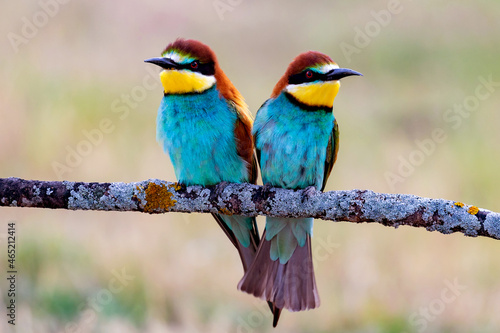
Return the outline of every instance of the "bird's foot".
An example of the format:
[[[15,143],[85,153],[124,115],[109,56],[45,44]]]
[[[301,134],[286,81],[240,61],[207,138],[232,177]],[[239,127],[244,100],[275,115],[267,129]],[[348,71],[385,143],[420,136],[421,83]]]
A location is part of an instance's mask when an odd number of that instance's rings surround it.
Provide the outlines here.
[[[229,185],[230,183],[226,181],[221,181],[218,185],[218,187],[221,187],[223,189]]]
[[[274,187],[269,183],[267,183],[262,186],[262,195],[265,197],[269,197],[271,192],[271,189]]]
[[[309,186],[303,190],[302,197],[302,203],[303,203],[307,200],[308,200],[314,196],[318,191],[315,186]]]
[[[225,189],[230,183],[226,181],[222,181],[216,185],[214,189],[214,193],[217,197],[221,197]]]

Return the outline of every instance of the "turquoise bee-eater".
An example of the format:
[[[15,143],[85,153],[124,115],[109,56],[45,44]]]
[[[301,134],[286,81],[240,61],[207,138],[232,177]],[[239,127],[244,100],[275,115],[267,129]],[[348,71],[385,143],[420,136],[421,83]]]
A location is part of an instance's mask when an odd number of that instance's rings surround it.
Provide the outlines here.
[[[215,54],[207,45],[195,40],[178,39],[168,45],[158,58],[152,58],[144,61],[161,67],[160,79],[164,90],[164,95],[157,116],[157,140],[170,157],[178,182],[187,186],[194,185],[210,186],[223,182],[240,183],[244,182],[255,183],[257,174],[251,129],[253,120],[242,96],[220,68]],[[255,218],[233,215],[213,214],[215,219],[237,249],[240,255],[244,270],[248,269],[254,258],[259,241],[259,236]]]
[[[253,127],[254,140],[264,184],[288,189],[307,189],[305,198],[315,190],[323,190],[336,160],[339,144],[339,134],[337,122],[333,113],[333,103],[340,86],[340,79],[349,76],[362,74],[352,70],[340,68],[329,56],[318,52],[311,51],[298,55],[291,63],[284,75],[275,86],[271,96],[258,110]],[[314,275],[311,248],[311,238],[313,231],[313,218],[287,218],[267,217],[265,230],[255,260],[240,282],[239,289],[271,302],[279,309],[285,308],[291,311],[301,311],[318,307],[320,302]]]
[[[253,120],[244,99],[219,66],[215,53],[206,45],[196,40],[178,39],[166,47],[160,57],[144,60],[162,68],[160,77],[164,92],[164,96],[160,105],[157,118],[157,140],[170,157],[178,182],[187,186],[192,185],[210,186],[223,182],[243,183],[242,182],[256,183],[257,167],[251,130]],[[238,251],[245,273],[254,259],[260,240],[255,218],[234,215],[212,214],[214,218]],[[273,315],[276,322],[279,317],[279,311]],[[270,309],[274,312],[274,306],[268,301]]]

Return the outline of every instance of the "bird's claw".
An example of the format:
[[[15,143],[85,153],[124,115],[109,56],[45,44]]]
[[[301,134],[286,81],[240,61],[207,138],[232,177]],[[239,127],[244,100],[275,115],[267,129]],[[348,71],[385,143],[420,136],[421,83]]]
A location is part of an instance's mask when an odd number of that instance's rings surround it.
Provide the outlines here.
[[[221,196],[225,189],[230,183],[226,181],[221,181],[220,184],[219,182],[215,188],[215,193],[218,195],[216,196]]]
[[[318,192],[315,186],[309,186],[303,190],[302,197],[302,203],[303,203],[311,198]]]
[[[262,193],[264,197],[269,197],[270,192],[273,187],[270,183],[267,183],[262,186]]]
[[[229,184],[229,182],[225,181],[221,181],[219,184],[220,187],[224,188],[228,186]]]

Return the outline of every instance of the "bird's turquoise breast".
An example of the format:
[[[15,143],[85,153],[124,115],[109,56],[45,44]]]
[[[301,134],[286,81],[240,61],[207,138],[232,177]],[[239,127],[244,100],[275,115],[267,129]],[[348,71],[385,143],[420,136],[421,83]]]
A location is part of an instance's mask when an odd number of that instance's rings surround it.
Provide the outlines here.
[[[256,138],[255,146],[260,152],[260,163],[263,182],[285,188],[304,188],[308,186],[314,186],[320,190],[323,182],[327,145],[333,128],[334,117],[331,111],[320,110],[312,111],[303,109],[298,105],[291,102],[284,92],[277,97],[269,100],[258,112],[254,123],[253,132]]]
[[[219,94],[215,86],[200,94],[165,95],[158,111],[157,122],[157,140],[170,157],[173,164],[178,181],[188,185],[212,185],[222,181],[233,182],[244,182],[248,181],[246,162],[237,154],[237,150],[234,132],[237,115],[235,109]]]

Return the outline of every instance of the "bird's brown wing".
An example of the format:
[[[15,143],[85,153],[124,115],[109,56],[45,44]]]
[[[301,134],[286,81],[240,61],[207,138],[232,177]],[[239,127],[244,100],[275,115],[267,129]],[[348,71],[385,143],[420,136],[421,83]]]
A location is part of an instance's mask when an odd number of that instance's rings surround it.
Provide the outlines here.
[[[254,151],[254,143],[252,133],[252,119],[244,113],[238,110],[237,115],[238,115],[235,126],[235,136],[237,147],[238,155],[242,157],[247,163],[248,176],[250,183],[255,184],[257,179],[257,170],[256,157]]]
[[[324,171],[324,175],[323,182],[321,190],[323,191],[326,185],[327,180],[332,170],[334,164],[336,160],[339,147],[339,132],[338,125],[336,120],[334,120],[334,125],[331,133],[326,152],[325,166]]]

